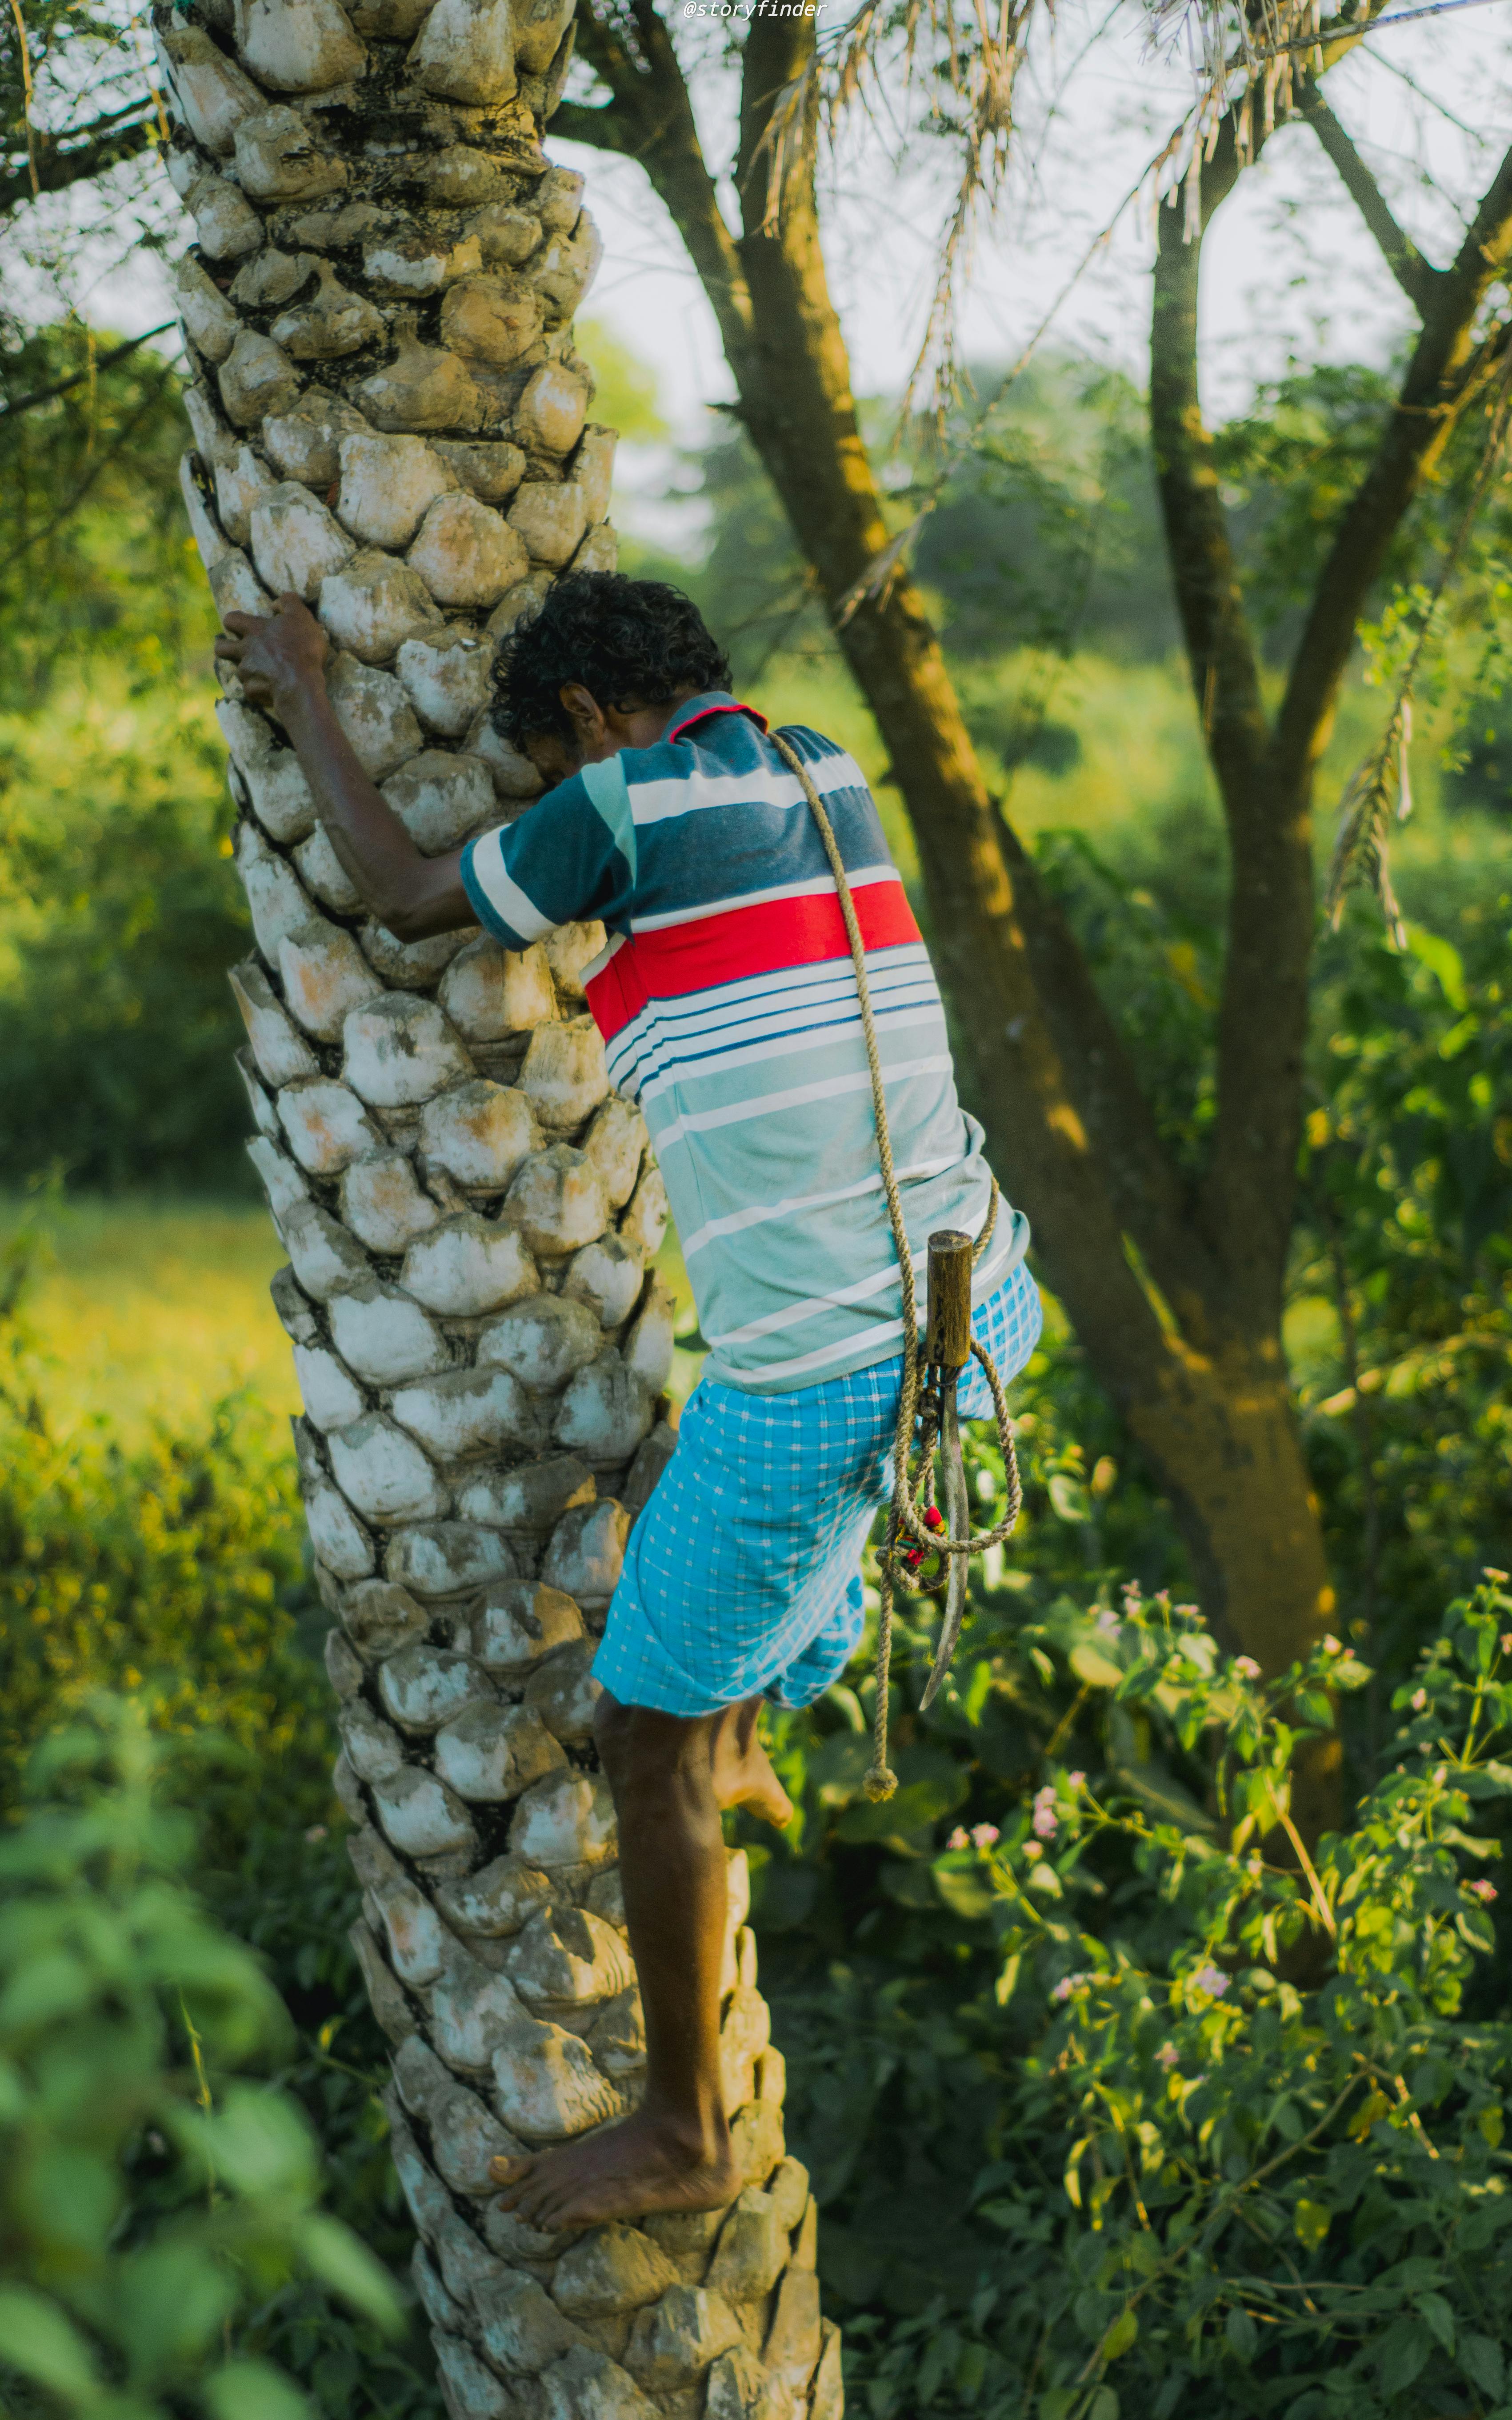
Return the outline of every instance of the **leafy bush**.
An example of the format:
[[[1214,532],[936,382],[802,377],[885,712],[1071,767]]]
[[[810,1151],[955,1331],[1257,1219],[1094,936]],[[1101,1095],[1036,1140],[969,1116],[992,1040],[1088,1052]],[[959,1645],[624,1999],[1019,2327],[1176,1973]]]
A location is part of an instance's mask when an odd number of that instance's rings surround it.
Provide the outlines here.
[[[347,2229],[319,2211],[320,2158],[308,2126],[289,2098],[247,2073],[287,2039],[288,2020],[257,1960],[210,1923],[184,1881],[194,1826],[161,1802],[162,1746],[129,1702],[97,1698],[86,1719],[48,1739],[32,1759],[24,1815],[0,1848],[0,2374],[8,2373],[7,2409],[67,2410],[86,2420],[157,2420],[191,2405],[218,2420],[298,2420],[309,2406],[281,2371],[238,2349],[239,2324],[293,2273],[310,2273],[372,2322],[396,2327],[399,2309],[390,2281]]]
[[[1512,2025],[1466,2013],[1467,1990],[1495,1949],[1488,1876],[1512,1794],[1512,1597],[1501,1575],[1457,1604],[1393,1702],[1400,1722],[1385,1770],[1345,1833],[1326,1837],[1311,1858],[1290,1827],[1286,1771],[1297,1738],[1331,1726],[1335,1694],[1365,1684],[1368,1672],[1334,1640],[1269,1688],[1182,1612],[1129,1590],[1119,1616],[1095,1615],[1082,1639],[1110,1749],[1097,1772],[1047,1761],[1039,1788],[1001,1823],[957,1828],[922,1871],[957,1940],[964,1992],[952,2009],[926,1973],[911,1987],[839,1969],[829,1998],[795,2006],[799,2133],[814,2131],[818,2182],[849,2216],[880,2181],[867,2157],[838,2178],[824,2148],[869,2093],[875,2131],[927,2144],[930,2123],[975,2145],[976,2296],[943,2297],[904,2323],[848,2319],[856,2400],[878,2420],[925,2411],[1057,2420],[1184,2420],[1213,2412],[1336,2420],[1501,2412],[1512,2360],[1512,2156],[1503,2148],[1504,2101],[1512,2085]],[[1149,1746],[1143,1770],[1119,1763],[1119,1742]],[[841,2285],[853,2241],[840,2226]]]
[[[248,1120],[231,1053],[242,1036],[226,970],[247,949],[247,914],[229,853],[232,813],[225,789],[224,753],[207,693],[131,695],[118,672],[99,670],[89,688],[59,693],[45,716],[0,716],[0,830],[8,875],[0,878],[0,997],[8,1038],[0,1080],[0,1145],[9,1170],[23,1176],[60,1166],[71,1184],[99,1187],[147,1181],[248,1187],[242,1147]]]
[[[93,1431],[61,1441],[50,1435],[24,1352],[14,1353],[0,1397],[0,1802],[17,1816],[29,1757],[57,1721],[88,1707],[102,1687],[130,1691],[164,1750],[159,1792],[192,1795],[198,1820],[194,1882],[224,1931],[251,1947],[267,2001],[284,2010],[273,2049],[279,2086],[305,2112],[322,2149],[322,2189],[331,2211],[392,2269],[407,2263],[413,2238],[392,2169],[380,2095],[388,2062],[346,1938],[358,1900],[328,1779],[335,1750],[330,1685],[310,1650],[324,1622],[309,1585],[293,1469],[242,1399],[220,1406],[202,1435],[160,1435],[145,1451],[128,1456]],[[264,2293],[243,2336],[247,2349],[289,2369],[330,2420],[398,2419],[436,2409],[427,2345],[416,2324],[397,2343],[349,2312],[317,2277],[295,2273]],[[211,1735],[213,1757],[195,1751]]]
[[[313,1610],[292,1462],[244,1398],[220,1404],[200,1435],[158,1435],[146,1450],[128,1455],[94,1427],[60,1438],[52,1434],[24,1341],[0,1318],[0,1344],[11,1348],[0,1371],[0,1808],[13,1799],[30,1749],[63,1716],[100,1688],[147,1694],[158,1730],[218,1732],[236,1752],[209,1780],[208,1810],[238,1838],[254,1820],[270,1768],[278,1768],[282,1797],[305,1825],[329,1811],[328,1721],[324,1678],[299,1647],[299,1622]]]

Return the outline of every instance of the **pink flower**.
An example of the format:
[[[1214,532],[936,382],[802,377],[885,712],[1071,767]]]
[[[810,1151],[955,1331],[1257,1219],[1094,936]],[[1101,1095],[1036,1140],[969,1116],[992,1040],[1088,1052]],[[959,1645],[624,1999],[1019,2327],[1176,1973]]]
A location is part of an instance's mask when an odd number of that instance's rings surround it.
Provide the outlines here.
[[[946,1846],[949,1851],[963,1851],[969,1846],[968,1835],[963,1827],[957,1826],[948,1837]]]
[[[1105,1609],[1099,1614],[1095,1626],[1096,1633],[1102,1637],[1116,1638],[1121,1633],[1121,1623],[1118,1615],[1110,1609]]]
[[[1502,1634],[1499,1642],[1501,1650],[1504,1653],[1512,1653],[1512,1631],[1505,1634]]]
[[[1032,1826],[1034,1833],[1042,1839],[1052,1839],[1058,1828],[1058,1818],[1056,1810],[1056,1792],[1053,1784],[1046,1784],[1037,1794],[1033,1803]]]
[[[1323,1652],[1330,1656],[1335,1656],[1343,1652],[1342,1643],[1333,1634],[1325,1635],[1321,1642]]]
[[[1496,1888],[1488,1879],[1477,1879],[1469,1883],[1468,1886],[1469,1891],[1488,1906],[1494,1902],[1498,1896]]]
[[[1496,1586],[1506,1585],[1509,1575],[1506,1571],[1489,1566],[1483,1568],[1483,1576],[1489,1582]]]
[[[1427,1703],[1427,1698],[1426,1689],[1420,1687],[1412,1696],[1410,1701],[1411,1710],[1416,1713],[1421,1713],[1426,1710]]]
[[[328,1827],[318,1823],[307,1828],[304,1836],[305,1842],[312,1845],[324,1840],[328,1836]]]
[[[1236,1675],[1247,1681],[1258,1680],[1261,1676],[1261,1668],[1257,1661],[1252,1657],[1245,1655],[1236,1659],[1234,1668]]]
[[[1162,2043],[1155,2055],[1157,2063],[1169,2071],[1177,2063],[1179,2054],[1173,2043],[1167,2041]]]
[[[1086,1787],[1086,1776],[1084,1772],[1077,1770],[1068,1774],[1068,1787],[1074,1792],[1079,1792]]]
[[[1074,1992],[1088,1985],[1094,1979],[1089,1973],[1083,1972],[1065,1977],[1053,1987],[1051,1996],[1053,2002],[1063,2004],[1070,1998]]]
[[[985,1852],[997,1842],[1000,1837],[999,1827],[984,1823],[972,1826],[971,1840],[977,1850]]]
[[[1229,1987],[1230,1978],[1209,1962],[1197,1970],[1192,1979],[1194,1988],[1216,1999],[1222,1997]]]

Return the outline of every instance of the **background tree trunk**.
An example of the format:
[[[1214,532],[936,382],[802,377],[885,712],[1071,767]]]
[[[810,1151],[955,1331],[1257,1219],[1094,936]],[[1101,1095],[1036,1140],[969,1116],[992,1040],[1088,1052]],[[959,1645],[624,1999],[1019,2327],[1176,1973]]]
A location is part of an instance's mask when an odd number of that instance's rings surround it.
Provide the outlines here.
[[[733,1854],[724,2031],[726,2093],[747,2184],[730,2211],[545,2237],[501,2210],[487,2182],[489,2157],[601,2125],[634,2104],[645,2055],[640,2009],[623,1929],[612,1810],[591,1747],[589,1663],[630,1526],[670,1452],[671,1297],[650,1267],[667,1213],[640,1113],[612,1094],[579,978],[602,931],[574,926],[518,957],[474,932],[405,946],[362,915],[280,731],[238,697],[233,675],[222,714],[257,951],[232,976],[249,1036],[240,1059],[259,1136],[251,1146],[290,1261],[273,1283],[306,1405],[295,1430],[345,1745],[336,1776],[365,1901],[353,1940],[394,2055],[394,2156],[420,2236],[413,2270],[457,2420],[634,2420],[641,2414],[834,2420],[842,2408],[837,2334],[820,2321],[807,2173],[783,2151],[783,2068],[757,1990],[743,1856]],[[312,602],[335,644],[330,687],[357,752],[428,851],[522,813],[538,783],[487,721],[494,644],[563,568],[611,568],[611,431],[586,422],[592,384],[569,325],[600,252],[577,176],[550,166],[538,145],[571,50],[569,0],[257,0],[154,15],[174,131],[169,168],[198,229],[178,282],[194,380],[185,498],[219,608],[258,611],[288,588]]]
[[[1037,1254],[1097,1373],[1174,1504],[1209,1620],[1274,1673],[1333,1626],[1337,1606],[1287,1383],[1280,1324],[1300,1129],[1313,910],[1311,780],[1366,599],[1402,516],[1499,358],[1504,331],[1474,339],[1483,299],[1512,246],[1512,156],[1496,171],[1451,270],[1433,270],[1411,250],[1338,127],[1329,141],[1425,324],[1376,454],[1333,535],[1274,727],[1265,714],[1255,651],[1197,393],[1197,287],[1202,251],[1178,212],[1159,210],[1150,423],[1171,575],[1234,864],[1219,1041],[1218,1120],[1205,1176],[1192,1183],[1166,1152],[1129,1048],[1066,920],[989,790],[923,598],[900,564],[875,579],[890,534],[850,390],[849,353],[826,280],[816,178],[821,104],[815,20],[772,11],[750,18],[740,51],[739,227],[725,215],[671,30],[652,0],[583,0],[582,45],[610,101],[564,107],[560,131],[638,161],[676,223],[715,315],[746,430],[772,483],[882,741],[913,831],[965,1090],[1006,1187],[1031,1218]],[[1236,101],[1200,173],[1204,228],[1240,174]],[[1356,21],[1327,38],[1301,81],[1303,91],[1361,37]],[[1323,1818],[1337,1818],[1334,1749],[1308,1789]]]

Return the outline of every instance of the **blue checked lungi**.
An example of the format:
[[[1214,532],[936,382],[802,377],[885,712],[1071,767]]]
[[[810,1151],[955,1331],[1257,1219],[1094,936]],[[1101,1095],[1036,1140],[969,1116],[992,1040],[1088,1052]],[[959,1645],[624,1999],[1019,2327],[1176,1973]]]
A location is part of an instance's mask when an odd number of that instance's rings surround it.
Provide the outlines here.
[[[892,1448],[903,1372],[901,1357],[781,1395],[759,1395],[702,1378],[686,1404],[673,1458],[633,1530],[593,1668],[596,1679],[620,1702],[690,1716],[707,1714],[759,1693],[787,1708],[807,1705],[838,1677],[856,1649],[864,1623],[861,1553],[877,1511],[893,1493]],[[974,1313],[973,1328],[1006,1382],[1024,1367],[1040,1334],[1042,1312],[1037,1287],[1022,1264]],[[990,1414],[990,1388],[974,1359],[958,1390],[962,1418]]]

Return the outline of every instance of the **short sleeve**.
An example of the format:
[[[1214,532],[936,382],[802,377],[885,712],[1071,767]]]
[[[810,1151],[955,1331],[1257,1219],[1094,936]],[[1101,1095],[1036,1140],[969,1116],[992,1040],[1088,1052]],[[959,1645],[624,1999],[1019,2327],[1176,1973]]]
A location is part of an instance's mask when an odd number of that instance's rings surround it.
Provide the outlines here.
[[[463,848],[460,868],[464,889],[483,928],[512,951],[522,951],[558,925],[595,918],[610,923],[627,913],[634,878],[632,832],[623,773],[616,758],[589,767],[544,795],[513,823],[484,834]]]

